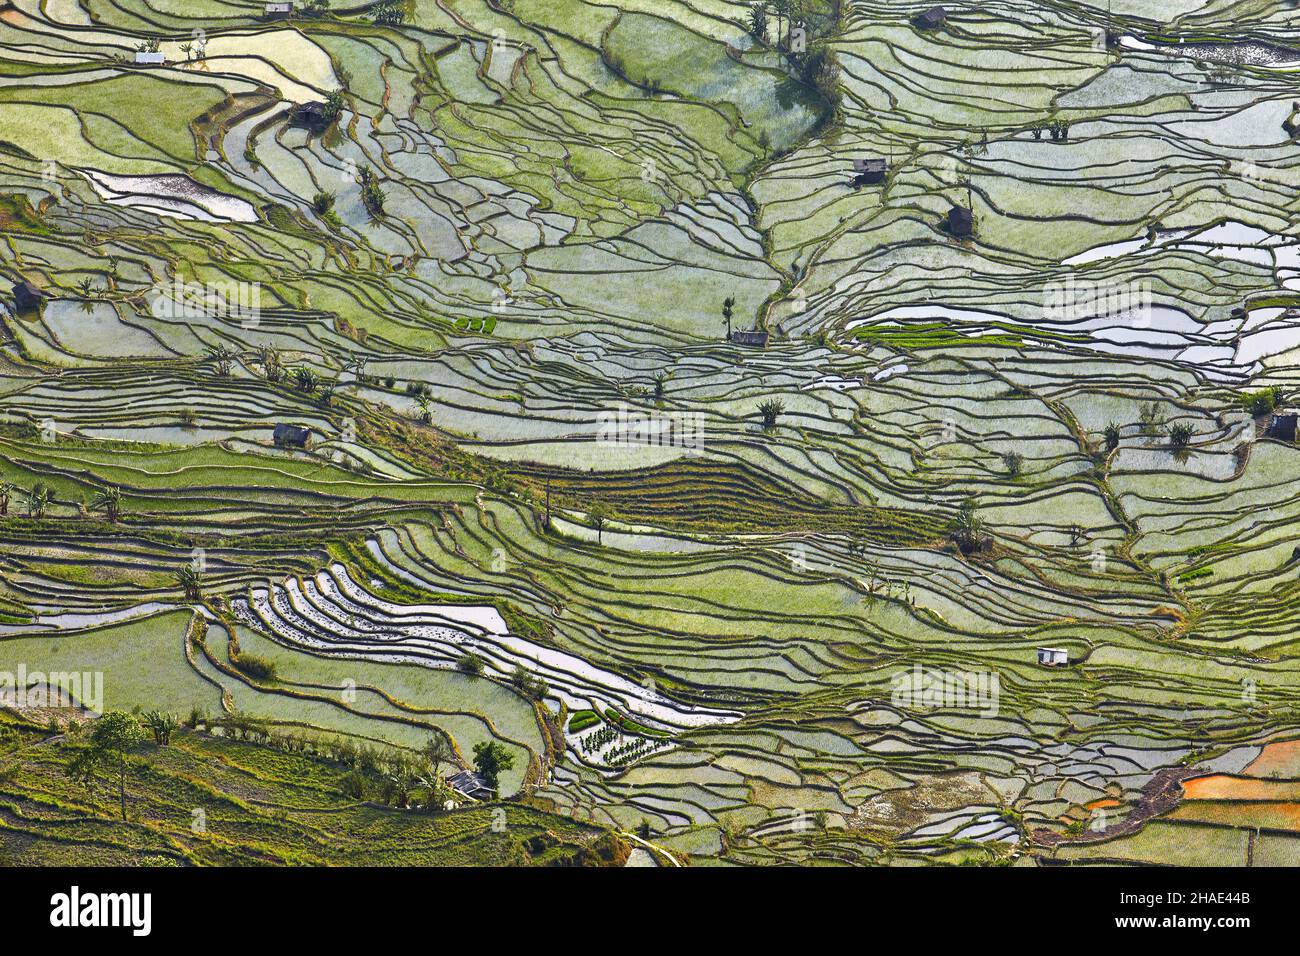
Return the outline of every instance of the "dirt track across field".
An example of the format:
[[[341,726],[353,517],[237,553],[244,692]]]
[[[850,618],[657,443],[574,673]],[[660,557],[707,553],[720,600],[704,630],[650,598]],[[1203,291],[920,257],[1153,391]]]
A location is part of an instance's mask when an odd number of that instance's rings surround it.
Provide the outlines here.
[[[1167,812],[1179,804],[1183,797],[1182,782],[1194,777],[1207,775],[1208,771],[1204,768],[1192,768],[1180,767],[1161,770],[1144,786],[1140,797],[1129,814],[1112,825],[1100,830],[1087,830],[1077,835],[1068,835],[1062,832],[1044,828],[1035,829],[1030,836],[1033,843],[1040,846],[1051,847],[1066,843],[1072,844],[1097,842],[1134,833],[1150,820]]]

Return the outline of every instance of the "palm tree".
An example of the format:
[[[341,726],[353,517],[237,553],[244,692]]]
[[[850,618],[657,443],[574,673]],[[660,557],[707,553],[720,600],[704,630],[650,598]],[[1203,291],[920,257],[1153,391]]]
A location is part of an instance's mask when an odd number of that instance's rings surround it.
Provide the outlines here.
[[[186,598],[190,600],[201,600],[201,575],[192,567],[187,565],[180,568],[174,575],[176,582],[183,590]]]
[[[90,505],[91,511],[102,511],[110,523],[116,523],[121,514],[122,498],[120,488],[112,486],[103,489],[97,490]]]
[[[776,36],[775,40],[777,49],[781,48],[783,35],[782,28],[782,22],[785,10],[788,9],[789,4],[788,0],[771,0],[772,13],[776,22]]]
[[[422,750],[422,754],[429,763],[433,780],[439,783],[442,779],[441,768],[442,764],[453,764],[456,759],[456,753],[449,740],[441,734],[433,734]]]
[[[982,549],[985,544],[984,522],[976,513],[974,503],[968,500],[962,503],[952,524],[950,533],[952,538],[962,552],[968,554]]]
[[[420,778],[415,769],[407,759],[401,759],[389,767],[385,774],[384,794],[386,801],[399,808],[405,809],[409,807],[411,793],[419,784]]]
[[[42,518],[46,507],[53,501],[54,496],[52,491],[44,483],[38,482],[31,491],[26,493],[29,517],[38,519]]]
[[[233,364],[234,356],[225,345],[218,345],[207,349],[208,358],[214,364],[218,377],[229,377]]]
[[[1121,431],[1119,426],[1113,422],[1106,424],[1104,432],[1105,447],[1108,451],[1112,451],[1119,446],[1121,438]]]
[[[324,190],[316,192],[312,199],[312,205],[313,209],[318,215],[323,216],[327,213],[334,207],[336,197],[332,191]]]
[[[748,28],[751,36],[760,43],[766,43],[767,35],[767,17],[766,2],[753,2],[751,6],[749,17]]]
[[[1172,446],[1176,449],[1183,449],[1188,445],[1193,434],[1193,429],[1191,425],[1187,423],[1175,423],[1169,427],[1168,432]]]
[[[300,366],[295,368],[293,372],[294,382],[297,388],[310,394],[315,391],[319,383],[319,378],[315,372],[310,368],[305,366]]]
[[[12,494],[17,490],[15,485],[7,481],[0,481],[0,516],[7,516],[10,502]]]
[[[418,418],[421,423],[430,424],[432,419],[432,415],[428,398],[420,395],[417,399],[417,404],[419,409]]]
[[[279,350],[268,346],[260,346],[258,350],[258,361],[263,367],[265,377],[268,382],[278,382],[284,376]]]
[[[758,408],[765,429],[775,426],[780,415],[784,412],[785,408],[784,402],[779,399],[770,399],[761,403]]]
[[[145,726],[153,735],[155,742],[158,746],[167,746],[170,742],[172,735],[179,726],[178,720],[172,715],[155,710],[147,713],[143,716],[142,721]]]

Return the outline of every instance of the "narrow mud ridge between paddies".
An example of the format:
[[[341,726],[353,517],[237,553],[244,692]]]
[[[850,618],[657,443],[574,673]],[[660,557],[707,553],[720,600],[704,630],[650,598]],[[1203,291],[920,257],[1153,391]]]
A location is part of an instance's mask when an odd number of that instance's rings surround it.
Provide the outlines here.
[[[1175,808],[1184,798],[1183,783],[1193,778],[1211,774],[1203,767],[1179,767],[1159,770],[1143,788],[1141,795],[1130,813],[1121,820],[1101,830],[1087,830],[1078,835],[1068,835],[1063,832],[1044,828],[1037,828],[1030,833],[1031,842],[1037,846],[1050,847],[1061,845],[1101,842],[1135,833],[1151,820]]]

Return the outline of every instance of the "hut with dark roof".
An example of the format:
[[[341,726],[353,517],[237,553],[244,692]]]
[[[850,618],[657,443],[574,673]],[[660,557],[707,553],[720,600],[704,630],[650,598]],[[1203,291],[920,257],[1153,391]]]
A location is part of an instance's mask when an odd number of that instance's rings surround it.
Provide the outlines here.
[[[953,206],[950,210],[947,217],[947,225],[949,233],[955,237],[962,238],[969,238],[973,232],[973,215],[969,209],[959,206]]]
[[[732,331],[730,338],[732,344],[763,348],[767,345],[770,333],[760,330]]]
[[[947,12],[943,6],[936,6],[917,15],[913,20],[914,25],[921,29],[928,30],[937,29],[946,22]]]
[[[853,180],[854,187],[878,184],[884,181],[888,170],[888,163],[884,158],[858,158],[853,161],[855,176]]]
[[[41,304],[45,297],[41,291],[27,281],[19,281],[12,286],[12,294],[16,313],[21,314],[39,310]]]
[[[1271,418],[1265,432],[1267,438],[1294,443],[1297,436],[1297,425],[1299,416],[1295,413],[1275,414]]]
[[[307,448],[310,440],[310,430],[305,428],[289,424],[277,424],[274,430],[273,439],[275,446],[283,448]]]
[[[329,125],[327,104],[321,101],[313,101],[298,105],[291,111],[290,118],[291,125],[302,127],[316,131],[322,130]]]
[[[447,782],[454,789],[464,796],[477,801],[484,801],[493,799],[496,795],[495,791],[489,786],[482,776],[471,770],[464,770],[449,778]]]

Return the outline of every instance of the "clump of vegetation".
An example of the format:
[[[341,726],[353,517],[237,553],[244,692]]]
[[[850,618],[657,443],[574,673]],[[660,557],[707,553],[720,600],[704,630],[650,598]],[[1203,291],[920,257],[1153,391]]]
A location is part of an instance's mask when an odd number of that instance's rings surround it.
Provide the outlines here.
[[[495,791],[499,788],[499,775],[513,768],[515,758],[503,745],[496,741],[484,741],[475,745],[473,749],[475,770],[489,788]]]
[[[177,584],[182,590],[187,600],[201,600],[201,575],[194,567],[187,565],[176,571],[174,577]]]
[[[279,351],[275,348],[263,346],[258,348],[258,362],[263,368],[263,375],[269,383],[277,383],[283,379],[285,371]]]
[[[766,4],[759,2],[753,2],[750,7],[747,29],[749,33],[757,42],[766,44],[768,27]]]
[[[275,663],[263,657],[245,652],[242,652],[231,657],[231,662],[236,668],[247,676],[256,680],[265,681],[274,681],[277,673]]]
[[[1283,403],[1283,395],[1281,387],[1275,385],[1251,392],[1244,392],[1239,395],[1239,403],[1254,417],[1259,418],[1270,414]]]
[[[45,234],[51,232],[41,218],[41,211],[32,205],[28,197],[20,193],[0,194],[0,230],[9,231],[24,231]]]
[[[377,216],[383,213],[386,197],[384,190],[380,187],[378,177],[371,167],[362,167],[360,174],[360,181],[362,188],[362,201],[372,216]]]
[[[963,554],[969,555],[989,550],[992,544],[992,537],[986,532],[983,520],[976,512],[974,502],[969,500],[962,503],[951,525],[949,534],[951,539]]]
[[[1170,426],[1168,430],[1169,439],[1173,448],[1178,449],[1182,449],[1186,448],[1190,441],[1193,434],[1193,428],[1189,423],[1179,422]]]
[[[798,59],[798,75],[802,81],[813,89],[833,108],[838,108],[841,102],[840,70],[831,51],[824,44],[820,44]]]
[[[785,410],[785,403],[780,399],[773,398],[763,401],[758,407],[764,429],[770,429],[776,425],[780,416]]]
[[[1151,438],[1159,436],[1163,429],[1165,419],[1164,414],[1159,403],[1152,401],[1141,405],[1139,411],[1139,424],[1141,433],[1144,437]]]
[[[338,118],[346,104],[344,91],[335,89],[327,95],[321,114],[323,122],[327,125],[334,123]]]
[[[394,0],[385,0],[371,7],[369,13],[371,19],[376,25],[385,26],[397,26],[403,24],[406,18],[405,4]]]
[[[293,381],[295,388],[310,395],[316,391],[320,383],[320,378],[311,368],[304,366],[299,366],[293,369]]]
[[[1104,431],[1104,442],[1107,453],[1113,451],[1119,446],[1121,438],[1121,430],[1118,424],[1111,422],[1106,425]]]
[[[168,746],[171,742],[172,736],[179,727],[179,723],[173,715],[156,710],[152,710],[143,715],[141,722],[144,726],[153,736],[155,744],[159,746]]]
[[[120,518],[122,511],[122,496],[120,488],[113,485],[96,490],[90,506],[90,511],[101,512],[110,523],[116,523]]]
[[[30,491],[26,492],[28,518],[43,519],[47,507],[55,501],[55,494],[52,488],[43,482],[37,482]]]
[[[610,510],[604,502],[594,501],[587,508],[588,517],[597,532],[598,544],[603,544],[603,529],[611,516]]]
[[[1022,473],[1024,461],[1023,455],[1018,452],[1012,451],[1008,451],[1001,455],[1002,461],[1010,477],[1015,478]]]
[[[463,673],[474,676],[481,675],[484,669],[484,662],[481,657],[471,652],[466,652],[458,657],[456,663],[457,669]]]
[[[207,360],[211,362],[218,377],[228,378],[232,372],[236,356],[223,343],[206,349]]]
[[[547,682],[541,677],[532,673],[519,665],[512,674],[512,684],[525,696],[533,700],[542,700],[550,690]]]

